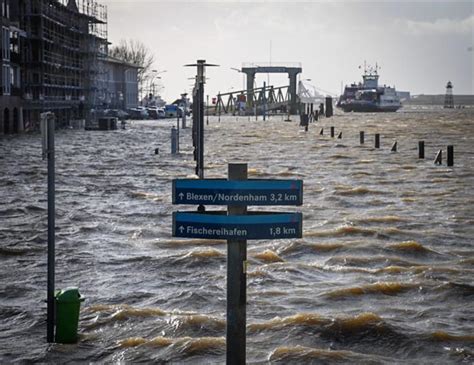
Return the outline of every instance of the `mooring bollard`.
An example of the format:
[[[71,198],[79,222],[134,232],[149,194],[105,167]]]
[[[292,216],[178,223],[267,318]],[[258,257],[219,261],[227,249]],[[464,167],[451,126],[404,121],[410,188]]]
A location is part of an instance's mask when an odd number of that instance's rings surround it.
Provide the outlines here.
[[[176,154],[177,152],[177,129],[173,126],[171,130],[171,154]]]
[[[319,135],[323,135],[324,133],[324,129],[322,128],[321,127]]]
[[[397,141],[395,141],[392,146],[391,151],[392,152],[397,152]]]
[[[340,132],[337,138],[340,139],[342,139],[342,132]]]
[[[435,158],[434,163],[437,164],[441,165],[442,163],[442,150],[439,150]]]
[[[418,144],[419,157],[420,159],[424,159],[425,157],[424,141],[419,141]]]
[[[360,144],[364,144],[364,131],[360,131]]]
[[[330,134],[332,138],[335,136],[335,131],[333,126],[331,127],[330,128]]]
[[[332,97],[327,97],[325,98],[326,106],[326,111],[325,116],[328,117],[328,118],[333,116],[333,112]]]
[[[157,155],[159,154],[159,148],[155,148],[154,152],[156,156]]]
[[[375,134],[375,148],[380,148],[380,134]]]
[[[447,166],[453,166],[454,164],[454,149],[453,145],[448,145],[447,148]]]

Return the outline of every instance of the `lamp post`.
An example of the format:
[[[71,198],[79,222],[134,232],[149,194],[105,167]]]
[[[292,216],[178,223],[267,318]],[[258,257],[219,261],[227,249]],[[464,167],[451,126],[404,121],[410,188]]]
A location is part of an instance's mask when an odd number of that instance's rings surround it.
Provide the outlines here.
[[[163,73],[167,72],[167,70],[160,70],[162,71],[155,70],[151,70],[151,72],[153,75],[150,80],[148,84],[148,94],[150,94],[152,90],[151,91],[151,87],[155,79],[161,79],[161,77],[157,76]]]
[[[128,109],[127,108],[127,101],[129,100],[127,96],[128,94],[128,86],[129,80],[128,82],[129,76],[129,72],[133,70],[133,68],[126,68],[124,71],[124,77],[123,88],[123,92],[121,93],[119,93],[119,102],[124,110]]]

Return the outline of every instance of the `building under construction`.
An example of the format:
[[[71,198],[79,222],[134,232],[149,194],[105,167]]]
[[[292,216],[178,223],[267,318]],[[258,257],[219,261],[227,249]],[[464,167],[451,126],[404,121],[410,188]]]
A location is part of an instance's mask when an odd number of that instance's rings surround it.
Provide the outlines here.
[[[40,112],[51,111],[55,113],[58,125],[66,125],[73,119],[86,119],[89,111],[100,105],[106,94],[106,87],[100,74],[104,72],[103,65],[99,60],[107,55],[107,8],[94,0],[15,0],[10,2],[11,21],[26,34],[21,43],[21,87],[23,102],[22,118],[26,129],[36,127],[40,119]]]

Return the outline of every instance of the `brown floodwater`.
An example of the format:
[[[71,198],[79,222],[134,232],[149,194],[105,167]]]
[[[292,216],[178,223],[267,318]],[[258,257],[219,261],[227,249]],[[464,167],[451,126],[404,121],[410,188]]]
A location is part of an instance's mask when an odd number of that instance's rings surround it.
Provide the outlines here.
[[[270,208],[303,212],[303,239],[248,241],[247,358],[249,363],[382,364],[473,363],[474,357],[474,109],[448,110],[413,107],[389,114],[343,114],[311,124],[307,133],[295,122],[286,122],[278,115],[265,122],[246,117],[212,117],[206,129],[205,176],[226,178],[228,162],[248,162],[249,178],[304,179],[304,203],[302,207]],[[127,129],[107,132],[61,130],[56,133],[57,202],[57,287],[78,286],[86,299],[81,309],[78,345],[46,344],[46,267],[47,229],[46,162],[42,160],[39,134],[0,137],[0,364],[17,361],[50,363],[137,362],[205,364],[225,362],[226,245],[224,241],[172,238],[171,233],[171,212],[185,208],[171,205],[171,179],[193,177],[194,169],[190,128],[181,132],[181,155],[170,155],[170,120],[132,122]],[[454,145],[455,166],[446,167],[446,145]],[[419,140],[425,140],[426,160],[417,159]],[[432,163],[439,149],[443,149],[443,166]],[[329,137],[330,126],[343,133],[341,139]],[[381,134],[381,149],[374,149],[374,133]],[[362,147],[359,143],[359,131],[365,131],[366,141]],[[389,152],[394,141],[398,142],[398,152]]]

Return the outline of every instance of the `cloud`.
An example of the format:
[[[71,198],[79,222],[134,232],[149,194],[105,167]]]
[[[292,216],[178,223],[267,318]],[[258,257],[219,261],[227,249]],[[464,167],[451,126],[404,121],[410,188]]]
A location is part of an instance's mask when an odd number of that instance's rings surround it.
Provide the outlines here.
[[[407,19],[397,19],[394,24],[408,34],[417,36],[432,35],[450,35],[457,34],[459,35],[472,33],[474,29],[474,15],[472,15],[462,20],[452,19],[437,19],[431,22],[416,21]]]

